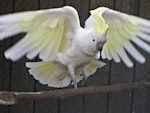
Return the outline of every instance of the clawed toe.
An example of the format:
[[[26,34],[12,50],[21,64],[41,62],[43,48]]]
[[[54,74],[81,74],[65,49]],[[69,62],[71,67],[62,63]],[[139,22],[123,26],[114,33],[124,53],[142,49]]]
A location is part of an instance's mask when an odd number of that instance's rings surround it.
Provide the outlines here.
[[[83,70],[81,75],[82,77],[82,85],[84,85],[87,79],[87,76],[84,72]]]
[[[77,79],[75,75],[72,76],[72,81],[75,89],[77,89]]]

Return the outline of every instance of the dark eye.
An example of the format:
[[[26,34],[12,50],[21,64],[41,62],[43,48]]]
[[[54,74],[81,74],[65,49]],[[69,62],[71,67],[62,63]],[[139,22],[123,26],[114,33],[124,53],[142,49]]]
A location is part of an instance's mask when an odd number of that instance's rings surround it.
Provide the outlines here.
[[[96,39],[93,39],[93,43],[95,40]]]

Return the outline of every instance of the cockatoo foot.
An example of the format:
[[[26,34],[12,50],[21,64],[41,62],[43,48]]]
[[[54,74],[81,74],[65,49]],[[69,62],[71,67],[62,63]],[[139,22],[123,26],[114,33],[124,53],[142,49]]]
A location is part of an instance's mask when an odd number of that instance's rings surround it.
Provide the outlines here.
[[[77,89],[77,79],[75,75],[71,75],[73,84],[75,89]]]
[[[84,85],[87,80],[87,76],[83,70],[81,75],[82,77],[82,85]]]

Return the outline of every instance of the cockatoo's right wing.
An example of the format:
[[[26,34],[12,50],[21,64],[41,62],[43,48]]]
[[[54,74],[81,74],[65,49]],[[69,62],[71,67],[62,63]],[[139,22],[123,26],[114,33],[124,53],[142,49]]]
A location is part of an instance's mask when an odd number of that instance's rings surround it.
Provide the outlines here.
[[[23,32],[27,33],[25,37],[12,47],[5,52],[5,57],[14,61],[18,60],[19,59],[25,55],[30,59],[36,57],[39,53],[39,57],[43,60],[51,60],[55,57],[58,52],[64,52],[70,47],[72,39],[73,33],[80,27],[78,15],[76,10],[73,8],[69,6],[64,6],[66,7],[44,10],[34,11],[19,13],[5,15],[0,17],[0,40],[10,37],[19,33]]]

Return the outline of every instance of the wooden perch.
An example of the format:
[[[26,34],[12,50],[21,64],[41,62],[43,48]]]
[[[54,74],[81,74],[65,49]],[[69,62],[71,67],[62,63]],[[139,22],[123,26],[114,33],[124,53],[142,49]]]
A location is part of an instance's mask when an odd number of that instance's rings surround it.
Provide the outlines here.
[[[119,92],[121,91],[134,89],[141,88],[150,88],[150,83],[148,82],[133,82],[135,83],[130,83],[118,84],[107,86],[98,86],[82,87],[77,89],[71,88],[73,89],[60,89],[52,91],[33,92],[14,92],[4,91],[0,91],[0,104],[3,105],[12,105],[17,104],[18,101],[23,99],[36,100],[52,98],[58,98],[58,99],[70,96],[86,94],[101,93]]]

